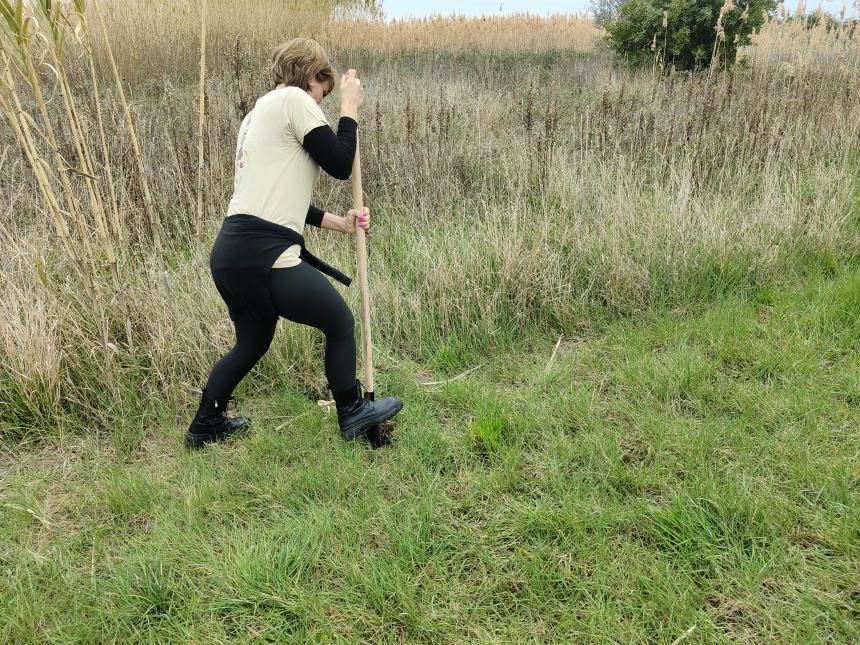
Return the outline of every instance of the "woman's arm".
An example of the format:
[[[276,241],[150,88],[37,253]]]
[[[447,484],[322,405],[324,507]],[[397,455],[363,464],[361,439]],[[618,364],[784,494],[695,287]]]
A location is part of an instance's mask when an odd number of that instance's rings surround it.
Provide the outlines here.
[[[305,223],[322,229],[326,229],[341,232],[349,232],[349,224],[345,218],[324,211],[311,204],[306,217]]]
[[[369,231],[369,221],[370,215],[367,206],[362,212],[352,209],[349,210],[346,217],[338,216],[328,212],[325,212],[311,205],[306,220],[306,224],[310,224],[319,228],[337,231],[351,234],[355,234],[356,225]]]
[[[333,214],[325,211],[320,228],[342,232],[346,232],[345,218]]]
[[[320,209],[316,208],[322,214],[320,221],[320,228],[325,228],[331,231],[337,231],[341,233],[348,233],[354,236],[356,224],[366,231],[370,230],[370,211],[365,205],[363,213],[351,208],[344,218],[332,213],[324,213]]]
[[[351,173],[356,147],[358,121],[348,116],[341,116],[339,121],[337,134],[327,125],[316,127],[305,135],[302,145],[317,164],[333,177],[343,180],[348,179]]]

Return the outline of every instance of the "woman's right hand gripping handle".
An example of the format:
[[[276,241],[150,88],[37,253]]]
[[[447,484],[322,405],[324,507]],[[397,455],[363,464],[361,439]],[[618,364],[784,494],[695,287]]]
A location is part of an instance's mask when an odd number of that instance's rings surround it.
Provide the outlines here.
[[[350,69],[341,76],[340,94],[341,104],[341,116],[346,116],[358,121],[358,109],[362,105],[364,98],[363,87],[355,69]]]

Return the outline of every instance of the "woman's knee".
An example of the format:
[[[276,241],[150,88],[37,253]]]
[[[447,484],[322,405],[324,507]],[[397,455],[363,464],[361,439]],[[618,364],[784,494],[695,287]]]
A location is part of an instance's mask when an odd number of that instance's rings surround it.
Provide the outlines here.
[[[345,303],[331,317],[329,323],[324,330],[327,336],[337,338],[352,336],[354,334],[355,320],[353,313]]]
[[[258,360],[268,351],[274,336],[277,319],[261,321],[243,317],[236,325],[236,343],[234,349],[238,354],[253,360]]]
[[[316,269],[312,269],[318,284],[311,296],[313,303],[310,308],[314,310],[314,316],[313,324],[318,327],[328,336],[340,338],[354,334],[355,318],[349,306],[341,295]]]
[[[250,343],[245,343],[244,349],[247,354],[257,360],[263,357],[267,353],[272,341],[272,337],[258,339]]]

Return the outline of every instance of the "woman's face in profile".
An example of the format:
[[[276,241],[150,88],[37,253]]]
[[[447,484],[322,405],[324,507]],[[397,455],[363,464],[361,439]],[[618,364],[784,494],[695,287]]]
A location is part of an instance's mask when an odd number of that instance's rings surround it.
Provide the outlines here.
[[[323,99],[330,93],[333,88],[333,83],[329,83],[327,82],[321,83],[314,78],[308,80],[308,89],[306,90],[314,99],[319,106]]]

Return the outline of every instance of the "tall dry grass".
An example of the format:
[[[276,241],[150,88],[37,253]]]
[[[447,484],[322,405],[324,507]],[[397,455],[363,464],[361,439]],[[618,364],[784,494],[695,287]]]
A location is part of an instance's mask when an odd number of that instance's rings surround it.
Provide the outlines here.
[[[123,44],[116,51],[117,63],[127,82],[133,86],[154,82],[159,83],[165,78],[186,81],[194,79],[199,60],[201,0],[174,2],[161,1],[149,2],[143,11],[139,3],[131,0],[108,0],[99,3],[108,26],[111,42]],[[333,10],[338,7],[344,8],[343,15],[349,15],[349,7],[373,9],[373,2],[346,2],[339,0],[208,0],[208,64],[215,69],[225,68],[232,57],[237,36],[249,51],[248,57],[264,62],[274,44],[300,34],[319,38],[324,33]]]
[[[313,36],[337,57],[359,50],[372,50],[375,57],[407,53],[480,51],[486,54],[511,52],[590,51],[598,46],[602,31],[591,20],[560,14],[545,18],[524,14],[473,19],[461,17],[384,21],[377,16],[374,3],[326,1],[319,2],[272,0],[209,0],[207,27],[209,36],[208,61],[213,68],[226,68],[231,64],[238,41],[242,56],[263,66],[274,44],[298,35]],[[174,80],[191,81],[197,59],[202,0],[177,3],[155,2],[144,12],[139,12],[139,4],[128,0],[111,0],[102,6],[112,40],[124,43],[116,61],[131,85],[159,82],[166,76]],[[127,17],[136,14],[135,21]]]
[[[444,35],[446,23],[425,21],[383,37],[379,23],[340,25],[341,43],[354,43],[349,50],[332,48],[336,66],[356,65],[368,87],[361,120],[365,199],[377,218],[369,241],[374,337],[381,362],[409,358],[463,360],[544,334],[575,336],[606,315],[632,315],[654,305],[688,307],[730,291],[755,290],[791,272],[847,261],[858,253],[857,135],[860,128],[860,73],[855,57],[835,58],[824,72],[812,64],[790,73],[775,62],[794,55],[776,24],[768,25],[748,67],[712,76],[619,71],[574,21],[567,42],[586,45],[542,50],[535,44],[559,24],[530,18],[520,23],[520,49],[493,50],[508,38],[487,36],[472,49],[432,36],[431,23]],[[122,14],[104,15],[126,101],[119,93],[96,20],[84,21],[92,33],[93,67],[83,40],[69,39],[58,86],[43,38],[30,41],[35,74],[11,60],[5,72],[16,80],[22,112],[16,112],[9,82],[4,89],[2,231],[8,259],[0,276],[0,307],[20,315],[0,322],[0,417],[4,434],[19,436],[61,426],[105,427],[148,408],[171,410],[193,403],[211,364],[233,344],[233,329],[209,276],[206,258],[231,193],[237,125],[258,96],[269,89],[263,39],[258,50],[240,34],[265,20],[265,4],[231,29],[212,0],[207,43],[233,43],[206,64],[205,119],[200,139],[199,51],[200,17],[173,5],[153,10],[155,16],[176,15],[177,32],[150,34],[145,49],[132,33],[154,17],[123,22]],[[268,354],[241,387],[250,392],[293,384],[314,396],[325,395],[321,365],[322,337],[308,328],[284,323]],[[311,229],[308,242],[334,264],[349,270],[355,263],[352,240]],[[340,214],[351,204],[348,187],[324,176],[315,203]],[[88,193],[94,189],[109,215],[108,239],[117,249],[114,275]],[[70,172],[70,191],[62,189],[61,166],[80,168],[75,140],[91,154],[91,177]],[[40,134],[22,148],[13,129],[55,127],[56,148]],[[88,248],[92,290],[72,257]],[[815,33],[836,49],[855,47],[831,33]],[[63,232],[51,222],[73,222],[73,206],[84,222]],[[145,186],[150,186],[157,227],[150,224]],[[42,105],[25,80],[32,77],[46,95]],[[341,290],[357,312],[357,289]],[[69,120],[64,96],[74,102],[77,117]],[[475,28],[455,19],[451,33]],[[167,52],[175,52],[176,67],[163,66]],[[337,105],[323,104],[334,124]],[[506,32],[510,22],[485,23]],[[271,26],[272,45],[283,33]],[[67,201],[52,206],[49,193]],[[193,223],[203,213],[199,236]]]
[[[471,18],[460,16],[445,17],[437,16],[422,19],[385,21],[375,20],[348,20],[328,22],[320,35],[320,40],[330,47],[339,50],[372,49],[375,55],[388,56],[417,51],[455,53],[467,51],[479,51],[485,54],[518,52],[541,53],[552,51],[591,51],[598,45],[603,33],[592,20],[573,15],[559,14],[543,18],[527,14],[512,14],[506,16]]]
[[[758,68],[778,68],[789,77],[811,71],[818,73],[822,79],[826,79],[831,67],[838,73],[840,69],[860,67],[860,28],[855,20],[843,20],[834,28],[829,28],[819,9],[817,25],[810,27],[802,16],[792,20],[784,14],[780,19],[768,22],[761,32],[750,37],[754,45],[742,49],[740,54],[747,57]]]

